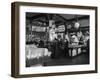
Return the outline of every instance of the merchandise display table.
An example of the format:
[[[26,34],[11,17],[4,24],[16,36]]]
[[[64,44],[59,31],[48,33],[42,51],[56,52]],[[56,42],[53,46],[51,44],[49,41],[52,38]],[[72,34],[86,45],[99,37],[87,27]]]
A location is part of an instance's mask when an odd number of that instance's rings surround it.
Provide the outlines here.
[[[82,48],[87,46],[81,45],[71,45],[67,48],[69,48],[69,56],[72,57],[76,56],[82,53]]]
[[[51,54],[48,50],[47,48],[34,48],[34,46],[32,45],[27,45],[25,51],[26,49],[26,58],[29,59],[36,59],[34,58],[38,59],[42,57],[48,56],[52,55]]]

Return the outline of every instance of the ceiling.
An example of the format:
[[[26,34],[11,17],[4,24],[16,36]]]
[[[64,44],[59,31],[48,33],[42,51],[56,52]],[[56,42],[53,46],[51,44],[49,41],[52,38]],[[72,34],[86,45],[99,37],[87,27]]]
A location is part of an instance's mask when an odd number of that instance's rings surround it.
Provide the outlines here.
[[[59,24],[58,23],[66,22],[70,21],[69,22],[82,19],[89,19],[89,15],[83,15],[69,14],[56,14],[42,13],[31,13],[27,12],[26,15],[26,19],[29,19],[33,21],[37,21],[41,22],[46,23],[48,24],[49,20],[53,20],[52,19],[56,22],[55,23]]]

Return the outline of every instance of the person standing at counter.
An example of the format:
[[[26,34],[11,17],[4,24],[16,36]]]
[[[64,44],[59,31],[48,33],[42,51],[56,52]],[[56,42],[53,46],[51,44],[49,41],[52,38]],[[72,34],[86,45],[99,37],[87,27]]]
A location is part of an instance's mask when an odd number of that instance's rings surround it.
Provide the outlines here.
[[[50,47],[52,49],[50,49],[52,53],[51,56],[51,58],[56,58],[56,49],[57,45],[56,47],[57,43],[57,39],[56,38],[52,41],[54,42],[51,42]]]
[[[89,32],[87,30],[84,36],[84,44],[87,45],[87,41],[88,41],[90,37],[89,36]]]
[[[89,50],[90,44],[89,40],[88,38],[87,45],[87,52],[88,56],[89,54],[90,48]]]
[[[61,58],[62,57],[64,53],[63,54],[62,44],[62,40],[61,35],[58,35],[57,38],[55,46],[55,58]]]
[[[78,45],[79,41],[77,36],[76,35],[72,35],[72,45]]]
[[[65,35],[65,38],[69,43],[70,41],[68,34],[68,31]]]
[[[45,41],[41,40],[39,42],[39,48],[44,48],[44,42]]]
[[[65,45],[64,52],[64,56],[66,57],[70,56],[69,55],[68,51],[69,53],[68,45],[70,41],[68,34],[68,31],[65,35],[65,42],[64,40]]]
[[[69,40],[65,39],[64,44],[65,45],[64,48],[64,57],[68,57],[69,56],[68,49],[68,41]]]
[[[89,49],[90,45],[89,42],[90,44],[89,40],[90,42],[89,38],[90,40],[89,36],[89,32],[87,31],[85,35],[85,39],[87,47],[87,53],[89,56]]]

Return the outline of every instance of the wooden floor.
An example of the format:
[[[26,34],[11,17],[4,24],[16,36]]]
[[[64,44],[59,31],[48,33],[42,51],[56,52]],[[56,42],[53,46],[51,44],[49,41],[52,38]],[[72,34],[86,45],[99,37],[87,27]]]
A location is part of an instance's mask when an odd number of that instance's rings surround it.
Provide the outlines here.
[[[36,67],[37,64],[40,64],[42,66],[54,66],[67,65],[78,65],[85,64],[89,64],[89,54],[88,56],[85,52],[84,54],[81,54],[72,58],[70,57],[64,57],[53,59],[52,59],[49,57],[39,58],[41,59],[36,60],[36,59],[28,61],[26,67]]]
[[[48,60],[50,61],[44,62],[44,66],[52,66],[65,65],[76,65],[85,64],[89,64],[89,56],[86,54],[82,54],[75,57],[71,58],[66,57],[68,58],[65,57],[63,58],[53,59]]]

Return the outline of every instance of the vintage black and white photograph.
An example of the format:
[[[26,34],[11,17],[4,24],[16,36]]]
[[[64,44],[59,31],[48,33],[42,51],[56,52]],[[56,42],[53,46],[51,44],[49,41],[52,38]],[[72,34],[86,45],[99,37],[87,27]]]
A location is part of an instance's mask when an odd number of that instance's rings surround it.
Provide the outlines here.
[[[25,26],[26,24],[25,31],[26,29],[25,38],[25,45],[26,67],[31,67],[44,66],[52,66],[75,65],[83,65],[81,64],[88,65],[90,62],[90,48],[90,17],[89,15],[75,14],[60,14],[46,13],[42,13],[26,12],[26,19]]]
[[[67,5],[49,4],[35,3],[19,2],[15,2],[13,3],[12,4],[12,54],[11,59],[12,57],[12,76],[15,77],[33,77],[48,76],[65,75],[78,74],[93,73],[97,73],[97,23],[97,7],[91,6],[71,5]]]

